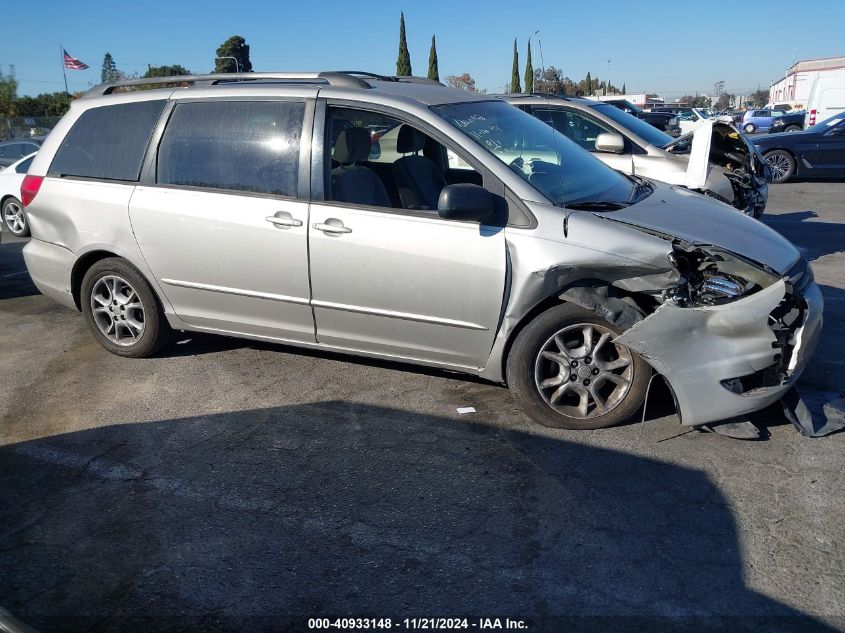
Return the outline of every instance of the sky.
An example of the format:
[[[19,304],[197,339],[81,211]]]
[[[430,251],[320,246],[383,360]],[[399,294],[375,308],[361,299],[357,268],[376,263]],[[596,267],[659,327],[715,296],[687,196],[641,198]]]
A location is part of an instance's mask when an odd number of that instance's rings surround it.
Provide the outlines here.
[[[768,0],[764,4],[742,0],[696,2],[652,0],[645,2],[606,0],[597,2],[541,0],[529,2],[438,0],[311,0],[260,2],[245,0],[166,1],[160,0],[83,0],[76,2],[41,0],[36,4],[6,0],[0,12],[4,24],[14,24],[19,37],[0,37],[0,66],[5,73],[14,64],[20,96],[64,90],[59,46],[91,67],[84,71],[67,70],[68,89],[75,92],[99,83],[104,52],[110,52],[122,72],[144,74],[148,65],[180,64],[198,74],[212,70],[216,47],[231,35],[242,35],[251,47],[251,60],[255,71],[365,70],[385,74],[395,74],[400,10],[404,12],[413,73],[426,75],[431,35],[436,35],[441,81],[448,75],[470,73],[479,88],[500,93],[510,80],[514,37],[518,42],[522,75],[528,38],[534,36],[534,66],[556,66],[576,82],[589,73],[620,87],[624,82],[629,93],[652,92],[668,98],[697,93],[712,94],[714,83],[724,79],[727,92],[745,95],[782,77],[793,60],[845,55],[845,1],[803,4],[790,0]]]

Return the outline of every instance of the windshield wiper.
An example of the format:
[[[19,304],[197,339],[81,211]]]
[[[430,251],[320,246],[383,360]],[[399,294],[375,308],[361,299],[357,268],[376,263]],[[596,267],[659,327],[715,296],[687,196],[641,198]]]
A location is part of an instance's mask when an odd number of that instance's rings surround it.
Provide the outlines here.
[[[653,193],[653,187],[645,180],[637,176],[629,176],[634,181],[635,185],[629,198],[628,202],[632,204]]]
[[[584,201],[578,202],[567,203],[565,206],[566,209],[577,210],[600,211],[607,211],[618,210],[630,206],[630,202],[600,201]]]

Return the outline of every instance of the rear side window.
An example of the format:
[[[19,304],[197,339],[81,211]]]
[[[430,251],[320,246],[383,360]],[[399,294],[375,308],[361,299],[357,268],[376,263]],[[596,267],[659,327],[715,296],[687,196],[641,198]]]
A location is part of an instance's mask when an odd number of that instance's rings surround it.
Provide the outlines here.
[[[215,101],[177,104],[170,119],[159,147],[157,169],[158,184],[228,190],[293,197],[297,196],[300,144],[305,108],[304,102],[280,101]]]
[[[155,100],[92,108],[83,113],[66,136],[51,164],[48,175],[73,176],[122,181],[138,181],[146,148],[158,118],[165,104],[166,100]]]

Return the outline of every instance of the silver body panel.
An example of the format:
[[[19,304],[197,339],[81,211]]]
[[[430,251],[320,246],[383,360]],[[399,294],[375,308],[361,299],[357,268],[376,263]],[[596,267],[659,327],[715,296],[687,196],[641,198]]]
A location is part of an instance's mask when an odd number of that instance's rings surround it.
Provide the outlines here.
[[[672,280],[670,234],[694,244],[722,245],[783,274],[799,257],[793,246],[760,223],[741,216],[730,207],[674,187],[656,185],[651,197],[622,211],[602,214],[581,211],[568,217],[568,235],[563,235],[566,213],[456,128],[449,127],[427,105],[485,98],[431,86],[389,84],[376,90],[328,87],[317,89],[262,85],[156,90],[78,100],[38,153],[29,173],[45,176],[56,149],[76,118],[88,107],[146,99],[268,98],[310,95],[336,103],[384,109],[435,134],[449,148],[483,167],[498,188],[529,211],[533,225],[506,228],[443,220],[435,214],[416,214],[305,199],[287,199],[162,187],[153,183],[119,184],[47,177],[28,211],[34,238],[23,250],[32,278],[44,294],[73,307],[72,271],[78,261],[93,252],[111,253],[132,262],[152,285],[173,327],[359,354],[457,370],[503,383],[505,357],[514,334],[536,306],[589,279],[632,292],[661,290]],[[683,424],[698,424],[764,407],[782,394],[789,385],[740,396],[729,392],[718,383],[738,367],[756,367],[772,354],[766,311],[784,296],[782,283],[740,301],[707,311],[662,306],[619,338],[639,352],[666,378],[676,395]],[[796,377],[813,351],[821,324],[821,300],[813,283],[808,291],[809,315],[799,335],[801,343],[792,369]],[[641,174],[661,162],[682,174],[686,172],[683,159],[648,156],[627,157],[631,170]],[[682,332],[697,332],[696,351],[683,351]],[[675,346],[660,341],[663,328],[675,328]],[[301,226],[279,226],[266,218],[297,219]],[[307,129],[303,139],[308,151],[316,151]],[[351,229],[343,234],[324,230],[325,225]],[[706,404],[696,393],[708,394]]]

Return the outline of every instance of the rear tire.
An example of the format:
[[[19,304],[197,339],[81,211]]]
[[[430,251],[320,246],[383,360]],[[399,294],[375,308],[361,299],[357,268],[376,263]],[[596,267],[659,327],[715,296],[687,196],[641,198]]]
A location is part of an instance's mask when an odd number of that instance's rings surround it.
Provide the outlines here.
[[[755,132],[756,131],[756,127],[753,123],[749,123],[743,126],[743,128],[746,133],[750,134]]]
[[[785,130],[785,132],[798,132],[802,131],[802,127],[798,125],[790,125],[792,126],[788,126]]]
[[[111,353],[124,357],[141,358],[152,356],[170,342],[174,334],[164,315],[160,304],[152,289],[141,273],[125,259],[115,257],[97,261],[86,273],[81,283],[80,302],[85,319],[96,340]]]
[[[771,171],[773,183],[782,183],[787,181],[795,174],[796,164],[794,157],[788,152],[784,150],[774,150],[765,154],[764,157]]]
[[[590,311],[571,304],[561,304],[541,313],[518,334],[507,359],[506,375],[509,388],[524,410],[535,422],[548,427],[583,430],[603,428],[620,424],[632,416],[643,403],[651,371],[650,367],[641,357],[624,347],[610,341],[623,330]]]
[[[9,197],[2,203],[2,218],[5,225],[8,230],[18,237],[26,237],[30,236],[30,229],[28,219],[22,203],[16,197]]]

